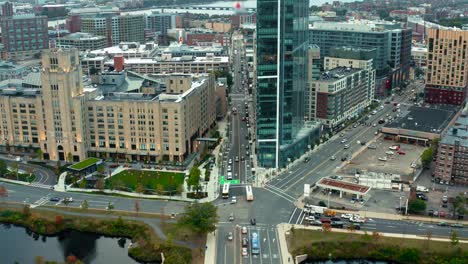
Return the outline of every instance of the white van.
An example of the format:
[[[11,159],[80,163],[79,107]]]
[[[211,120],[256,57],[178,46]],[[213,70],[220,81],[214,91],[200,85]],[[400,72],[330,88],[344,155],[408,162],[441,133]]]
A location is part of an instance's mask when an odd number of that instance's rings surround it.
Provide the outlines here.
[[[232,172],[228,172],[227,174],[227,178],[228,180],[232,180]]]
[[[427,187],[421,186],[417,186],[416,189],[417,192],[429,192],[429,189]]]

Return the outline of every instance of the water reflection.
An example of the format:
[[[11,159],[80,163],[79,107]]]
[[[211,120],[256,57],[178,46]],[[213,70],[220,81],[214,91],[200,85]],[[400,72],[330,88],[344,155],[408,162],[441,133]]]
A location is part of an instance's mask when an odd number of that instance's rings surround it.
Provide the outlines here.
[[[68,256],[73,255],[85,263],[110,263],[117,264],[138,263],[128,257],[127,248],[128,244],[126,238],[110,238],[88,233],[82,233],[74,231],[64,232],[57,236],[48,237],[35,233],[30,230],[20,227],[13,226],[9,224],[0,224],[0,243],[1,247],[0,251],[1,259],[0,263],[34,263],[34,257],[41,256],[50,261],[64,262]]]

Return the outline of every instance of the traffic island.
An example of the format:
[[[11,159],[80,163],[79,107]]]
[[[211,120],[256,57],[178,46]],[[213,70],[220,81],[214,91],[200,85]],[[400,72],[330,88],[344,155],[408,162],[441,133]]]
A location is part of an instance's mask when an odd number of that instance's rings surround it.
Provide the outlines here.
[[[419,263],[426,264],[449,263],[464,263],[468,257],[468,244],[464,241],[460,241],[455,237],[445,239],[435,238],[429,233],[425,236],[420,237],[407,235],[403,237],[398,234],[383,234],[376,232],[370,233],[352,230],[345,230],[333,229],[328,226],[322,227],[300,228],[296,226],[292,226],[289,231],[285,233],[288,250],[293,256],[301,256],[307,253],[307,259],[311,261],[340,260],[356,260],[385,261],[389,263]]]

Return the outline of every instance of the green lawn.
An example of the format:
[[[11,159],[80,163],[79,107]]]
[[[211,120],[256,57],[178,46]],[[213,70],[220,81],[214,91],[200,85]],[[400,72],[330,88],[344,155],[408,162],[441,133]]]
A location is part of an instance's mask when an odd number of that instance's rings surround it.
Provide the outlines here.
[[[393,262],[404,263],[445,263],[441,260],[449,260],[457,257],[463,259],[468,256],[468,245],[461,243],[454,245],[449,242],[440,242],[427,239],[427,235],[423,240],[392,237],[384,237],[377,234],[379,233],[368,233],[367,235],[333,232],[327,232],[311,230],[296,229],[287,236],[288,248],[293,255],[307,254],[313,259],[329,259],[330,253],[333,258],[344,259],[353,259],[368,258]],[[455,263],[463,263],[461,262],[452,262]]]
[[[129,170],[125,170],[111,177],[106,183],[109,187],[113,187],[117,189],[121,189],[121,187],[128,188],[135,191],[138,184],[141,183],[146,191],[147,190],[172,191],[172,192],[177,191],[177,187],[183,184],[185,173],[179,173],[160,171],[151,171]]]
[[[36,176],[34,175],[35,174],[31,175],[27,173],[18,173],[18,177],[16,177],[16,174],[12,172],[11,172],[6,175],[2,176],[5,178],[13,180],[17,180],[27,182],[32,182],[34,181]]]
[[[100,159],[92,157],[90,158],[88,158],[82,161],[70,166],[69,168],[76,170],[81,170],[90,166],[100,161]]]

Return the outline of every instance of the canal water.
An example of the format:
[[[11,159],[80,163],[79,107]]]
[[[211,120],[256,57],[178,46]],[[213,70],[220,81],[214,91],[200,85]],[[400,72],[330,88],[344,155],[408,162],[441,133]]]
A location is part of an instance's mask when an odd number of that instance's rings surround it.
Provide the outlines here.
[[[88,233],[82,233],[73,231],[64,233],[58,236],[50,237],[42,236],[31,232],[24,228],[10,225],[0,224],[0,263],[4,263],[13,264],[13,263],[26,264],[35,263],[35,257],[42,256],[45,260],[50,261],[65,262],[67,256],[73,255],[85,263],[88,264],[94,263],[98,264],[103,263],[124,264],[139,263],[127,256],[128,246],[131,240],[127,239],[110,238]]]

